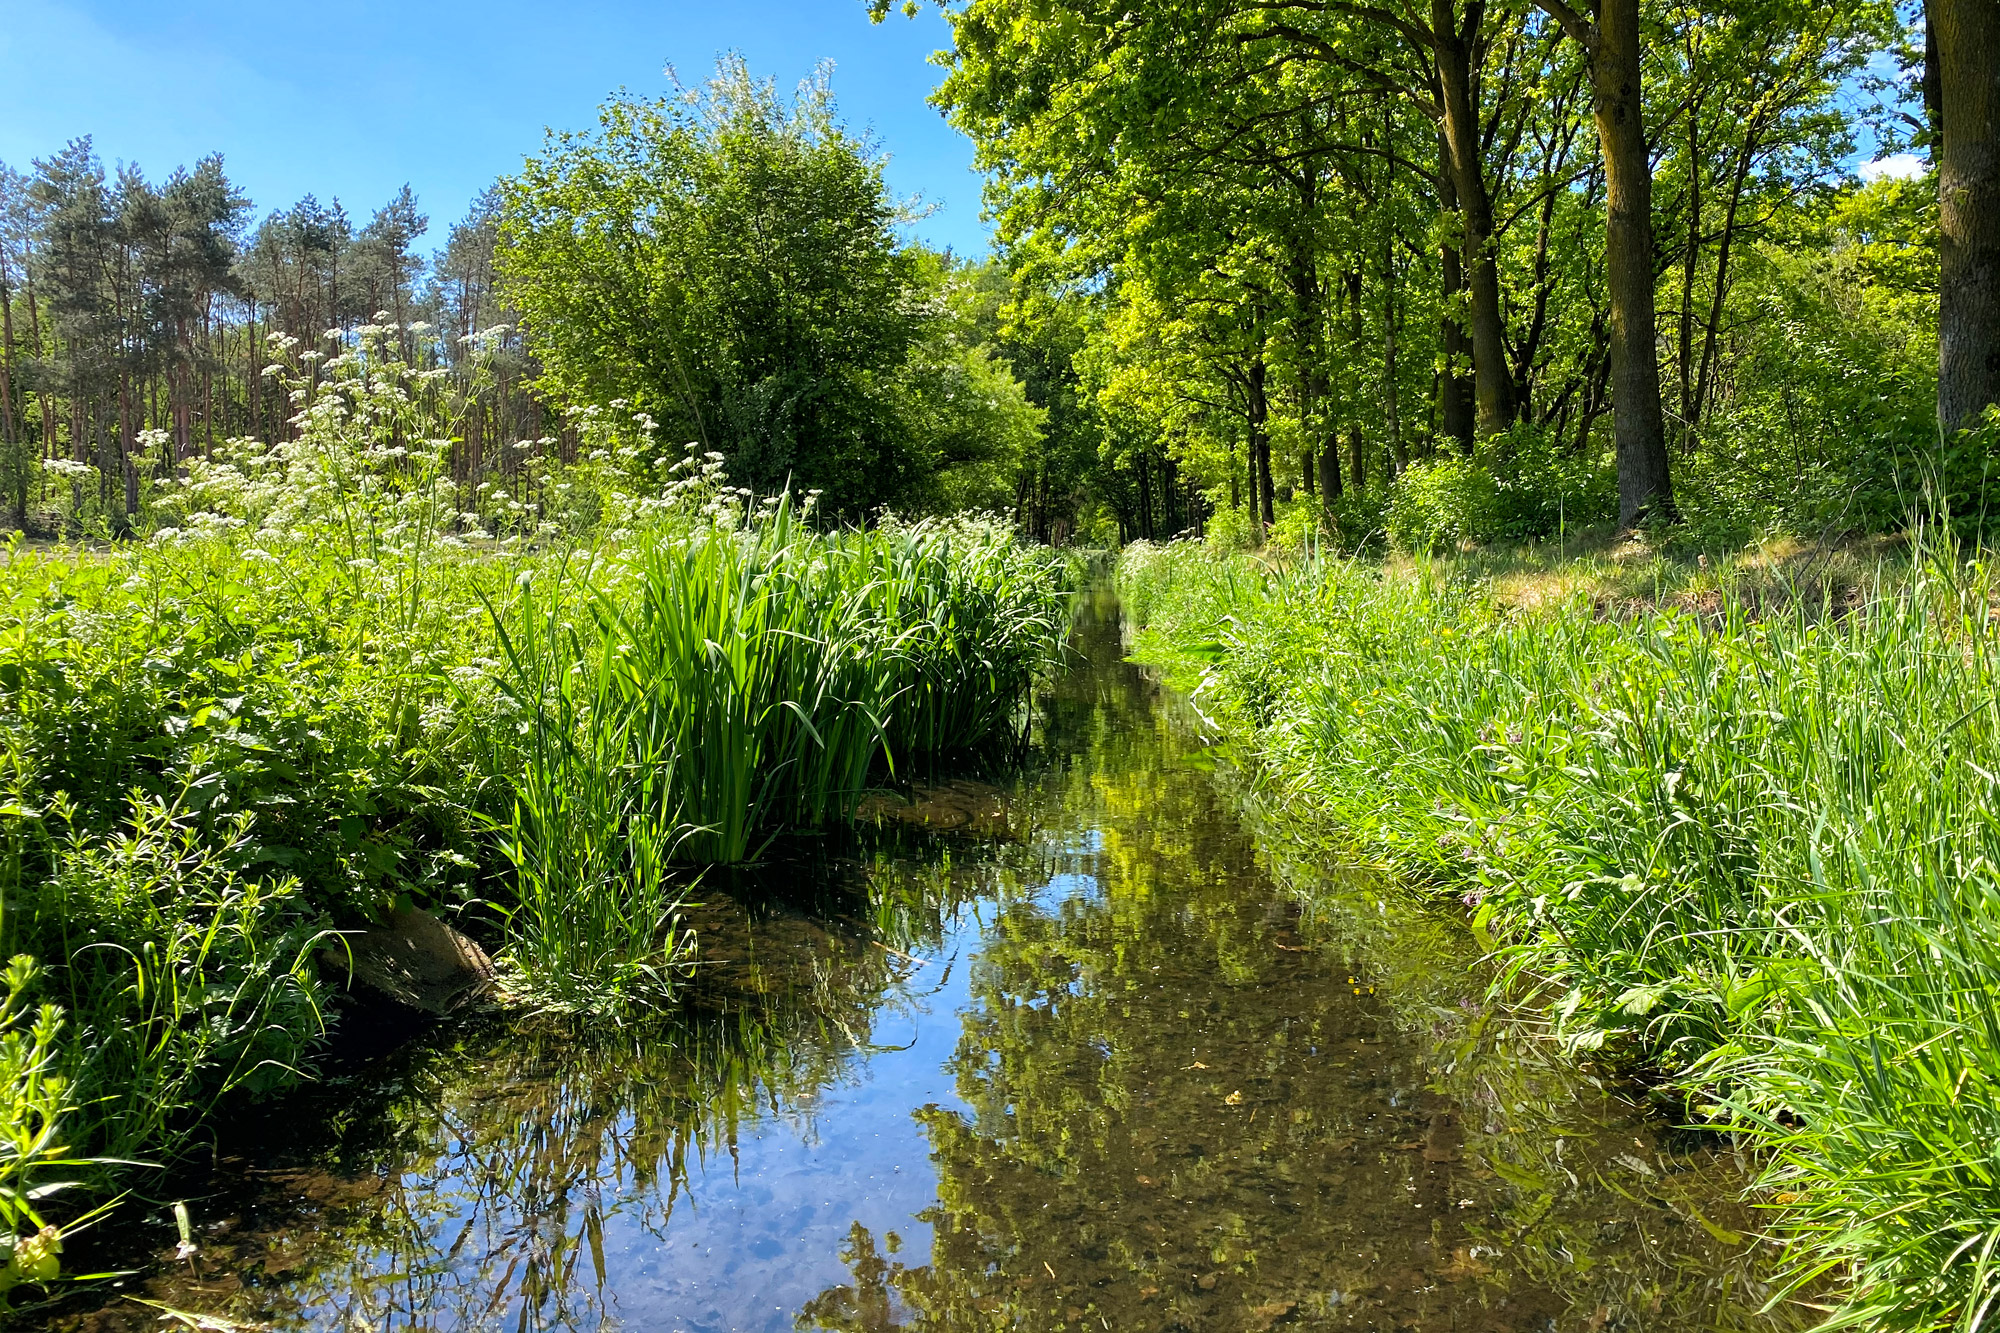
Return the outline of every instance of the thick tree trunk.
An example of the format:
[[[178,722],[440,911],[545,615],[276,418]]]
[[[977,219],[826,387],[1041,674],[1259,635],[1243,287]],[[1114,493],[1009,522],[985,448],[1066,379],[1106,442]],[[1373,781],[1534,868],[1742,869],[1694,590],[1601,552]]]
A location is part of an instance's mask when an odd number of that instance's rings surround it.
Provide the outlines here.
[[[1596,25],[1590,25],[1555,0],[1541,0],[1589,53],[1595,117],[1606,174],[1607,208],[1606,262],[1611,321],[1610,374],[1620,500],[1619,526],[1628,528],[1648,520],[1672,519],[1674,509],[1659,382],[1653,240],[1651,226],[1651,168],[1643,121],[1638,0],[1602,0]]]
[[[1438,379],[1438,431],[1443,437],[1457,442],[1462,453],[1471,454],[1475,438],[1474,404],[1471,386],[1460,370],[1471,359],[1471,344],[1460,313],[1465,291],[1461,245],[1448,243],[1441,247],[1440,260],[1443,314],[1440,323],[1440,343],[1446,364]],[[1440,204],[1446,213],[1457,212],[1457,196],[1446,170]]]
[[[1457,195],[1464,233],[1464,248],[1478,433],[1483,436],[1506,430],[1516,418],[1516,393],[1506,353],[1496,258],[1491,245],[1494,227],[1491,200],[1486,184],[1470,43],[1458,36],[1452,0],[1432,0],[1435,59],[1441,97],[1451,180]]]
[[[1941,234],[1939,419],[1946,432],[1975,426],[1988,406],[2000,403],[2000,4],[1993,0],[1929,0],[1926,24],[1935,37],[1942,129],[1939,181]]]

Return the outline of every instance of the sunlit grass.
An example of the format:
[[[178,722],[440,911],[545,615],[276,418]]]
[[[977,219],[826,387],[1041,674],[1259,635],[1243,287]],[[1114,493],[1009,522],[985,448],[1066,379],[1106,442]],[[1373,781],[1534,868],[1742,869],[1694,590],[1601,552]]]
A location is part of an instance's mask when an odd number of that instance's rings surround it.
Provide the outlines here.
[[[1255,735],[1297,798],[1332,811],[1358,850],[1473,906],[1519,983],[1534,985],[1570,1048],[1666,1069],[1719,1124],[1750,1131],[1774,1148],[1769,1187],[1802,1277],[1829,1280],[1847,1292],[1846,1326],[1974,1329],[1992,1324],[2000,1242],[2000,904],[2000,686],[1988,570],[1933,549],[1861,563],[1779,551],[1717,568],[1687,561],[1633,571],[1490,556],[1395,567],[1333,561],[1223,573],[1203,551],[1144,551],[1121,576],[1146,623],[1141,653],[1203,675],[1196,701],[1225,724]]]

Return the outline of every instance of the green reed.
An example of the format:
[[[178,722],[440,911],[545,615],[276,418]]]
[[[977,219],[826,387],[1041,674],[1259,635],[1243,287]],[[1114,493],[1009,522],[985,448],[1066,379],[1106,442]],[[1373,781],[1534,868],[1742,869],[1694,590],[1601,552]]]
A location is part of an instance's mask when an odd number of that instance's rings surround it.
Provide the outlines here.
[[[938,754],[978,749],[1011,732],[1013,716],[1064,627],[1061,569],[989,523],[929,523],[822,535],[784,498],[721,522],[666,524],[590,567],[552,568],[496,613],[504,656],[501,686],[521,719],[522,755],[511,780],[515,798],[501,844],[516,876],[507,950],[532,990],[566,1007],[607,1007],[642,983],[656,995],[668,989],[682,940],[670,925],[688,876],[673,868],[751,862],[781,831],[818,829],[847,820],[870,782]]]
[[[1308,561],[1275,575],[1244,563],[1225,580],[1194,550],[1146,551],[1125,576],[1147,603],[1146,655],[1202,673],[1201,701],[1225,723],[1255,734],[1297,796],[1324,807],[1357,849],[1468,903],[1506,961],[1510,985],[1534,987],[1571,1047],[1667,1069],[1714,1123],[1750,1132],[1771,1146],[1767,1191],[1801,1283],[1829,1284],[1842,1299],[1833,1326],[1968,1330],[1992,1325],[2000,1277],[2000,712],[1989,571],[1928,550],[1893,578],[1883,571],[1846,613],[1822,578],[1764,591],[1754,608],[1716,580],[1722,598],[1608,617],[1580,591],[1526,611],[1502,606],[1490,585],[1445,562],[1390,572],[1362,563]]]

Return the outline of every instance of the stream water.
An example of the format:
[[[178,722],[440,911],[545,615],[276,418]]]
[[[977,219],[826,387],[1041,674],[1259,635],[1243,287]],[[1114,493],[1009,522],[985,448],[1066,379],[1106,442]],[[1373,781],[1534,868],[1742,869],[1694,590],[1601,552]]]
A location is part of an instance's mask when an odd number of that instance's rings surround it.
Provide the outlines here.
[[[146,1262],[55,1324],[72,1330],[160,1329],[165,1308],[206,1317],[207,1328],[791,1330],[1669,1330],[1786,1328],[1797,1322],[1761,1310],[1775,1254],[1734,1204],[1741,1165],[1665,1128],[1549,1052],[1525,1026],[1490,1019],[1477,949],[1457,921],[1404,903],[1366,875],[1328,870],[1261,819],[1247,779],[1121,657],[1115,607],[1102,597],[1079,622],[1079,660],[1040,703],[1033,759],[1003,788],[955,784],[909,814],[951,831],[891,827],[841,856],[733,899],[716,889],[694,915],[706,958],[683,1014],[625,1028],[491,1020],[457,1024],[349,1069],[224,1136],[211,1183],[189,1188],[190,1253],[166,1213],[135,1239]]]

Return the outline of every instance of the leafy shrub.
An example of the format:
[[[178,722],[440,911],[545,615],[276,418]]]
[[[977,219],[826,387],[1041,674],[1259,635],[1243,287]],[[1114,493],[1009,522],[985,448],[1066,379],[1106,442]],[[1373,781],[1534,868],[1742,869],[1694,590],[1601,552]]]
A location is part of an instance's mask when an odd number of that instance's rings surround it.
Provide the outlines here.
[[[1399,476],[1391,492],[1385,523],[1388,539],[1397,549],[1414,554],[1428,554],[1451,549],[1463,543],[1487,541],[1499,533],[1504,513],[1499,489],[1490,471],[1474,460],[1447,456],[1432,461],[1414,463]]]
[[[1300,494],[1279,506],[1276,519],[1269,532],[1267,541],[1270,546],[1287,551],[1303,551],[1322,540],[1327,526],[1323,510],[1317,497]]]
[[[39,970],[27,955],[15,955],[0,976],[0,1134],[0,1314],[5,1312],[12,1289],[24,1284],[48,1284],[60,1277],[63,1230],[44,1218],[45,1201],[67,1187],[64,1182],[43,1179],[49,1171],[89,1165],[72,1158],[61,1137],[75,1108],[69,1084],[57,1070],[62,1017],[55,1005],[29,1006]]]
[[[1844,255],[1790,254],[1769,246],[1752,249],[1730,300],[1736,336],[1729,381],[1704,421],[1697,446],[1677,457],[1679,504],[1691,525],[1722,537],[1786,529],[1812,535],[1888,530],[1902,524],[1937,469],[1935,278],[1928,294],[1900,292],[1855,281]]]
[[[1579,453],[1546,429],[1519,422],[1513,428],[1483,443],[1481,456],[1494,476],[1498,496],[1497,517],[1488,538],[1545,539],[1617,519],[1616,468],[1609,453],[1592,444]]]
[[[322,1030],[320,989],[310,952],[321,934],[295,880],[246,874],[251,817],[238,813],[205,823],[154,798],[134,795],[125,824],[109,836],[74,827],[59,835],[45,879],[22,886],[7,922],[14,941],[62,964],[49,970],[42,991],[63,1003],[76,1056],[69,1072],[82,1103],[96,1106],[96,1147],[121,1157],[154,1149],[185,1122],[183,1116],[240,1089],[255,1092],[282,1086],[299,1074]],[[43,817],[62,824],[67,811],[60,803]]]
[[[1213,513],[1206,523],[1205,539],[1210,549],[1220,554],[1232,553],[1254,549],[1257,543],[1256,526],[1247,507],[1216,505]]]

